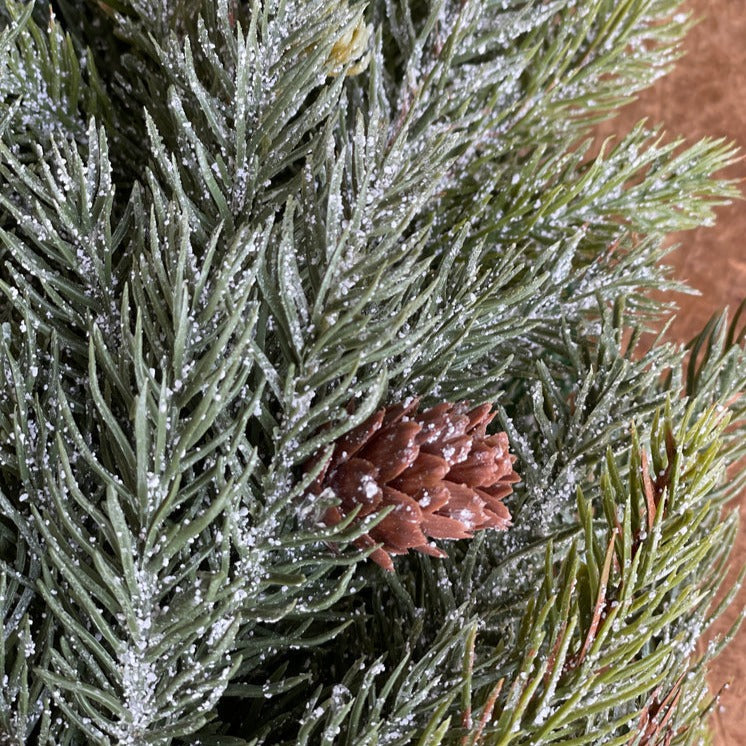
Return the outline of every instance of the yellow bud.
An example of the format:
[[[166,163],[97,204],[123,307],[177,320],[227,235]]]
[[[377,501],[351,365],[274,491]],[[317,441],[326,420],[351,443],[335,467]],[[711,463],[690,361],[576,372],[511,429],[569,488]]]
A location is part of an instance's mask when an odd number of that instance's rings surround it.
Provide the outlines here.
[[[362,15],[355,25],[347,29],[332,47],[326,63],[329,68],[329,75],[334,76],[341,74],[346,65],[353,61],[358,60],[346,71],[346,75],[356,75],[365,70],[369,62],[370,54],[367,49],[371,33],[371,27],[365,24]]]

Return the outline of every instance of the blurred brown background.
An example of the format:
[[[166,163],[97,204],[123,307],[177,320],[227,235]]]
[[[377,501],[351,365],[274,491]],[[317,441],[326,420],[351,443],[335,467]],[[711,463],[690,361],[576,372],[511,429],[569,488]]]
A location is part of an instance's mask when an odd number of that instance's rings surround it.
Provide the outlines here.
[[[654,123],[662,123],[670,136],[682,135],[691,141],[705,136],[724,137],[735,142],[746,155],[746,2],[742,0],[688,0],[686,5],[700,21],[687,37],[684,56],[673,71],[601,128],[603,134],[626,132],[644,116]],[[688,340],[701,329],[713,312],[726,305],[734,309],[746,295],[746,200],[718,209],[718,220],[715,228],[701,228],[674,237],[683,246],[667,259],[676,267],[678,274],[701,292],[699,297],[683,296],[677,298],[680,309],[670,335],[681,340]],[[730,680],[713,720],[715,746],[746,746],[746,626],[716,664],[710,680],[713,692]],[[742,524],[733,564],[744,565],[746,559],[746,495],[742,495]],[[741,187],[746,192],[746,163],[746,159],[728,168],[727,176],[745,180]],[[718,629],[725,629],[736,617],[739,609],[732,607]],[[739,608],[746,604],[746,592],[742,592],[738,600]]]

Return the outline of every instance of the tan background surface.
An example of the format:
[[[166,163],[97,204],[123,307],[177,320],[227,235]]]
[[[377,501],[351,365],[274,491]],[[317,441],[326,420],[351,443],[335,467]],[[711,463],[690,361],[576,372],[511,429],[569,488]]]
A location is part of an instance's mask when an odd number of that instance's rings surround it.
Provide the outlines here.
[[[733,141],[746,153],[746,0],[688,0],[687,5],[701,21],[688,35],[685,47],[686,54],[670,75],[660,80],[616,118],[603,126],[603,132],[624,132],[643,117],[663,124],[670,135],[682,135],[691,140],[706,136],[724,136]],[[718,222],[714,228],[701,228],[675,237],[683,246],[668,258],[680,275],[703,294],[698,297],[680,296],[681,309],[671,331],[674,337],[686,341],[699,331],[714,311],[728,304],[733,310],[746,295],[746,200],[718,209]],[[716,746],[746,746],[746,627],[718,661],[711,677],[711,686],[715,691],[727,681],[731,682],[713,719]],[[741,498],[742,526],[734,560],[740,566],[746,561],[746,498]],[[729,168],[727,174],[733,178],[746,179],[746,159]],[[738,600],[741,607],[746,603],[746,592],[742,592]],[[736,617],[738,609],[732,608],[728,616],[731,621]]]

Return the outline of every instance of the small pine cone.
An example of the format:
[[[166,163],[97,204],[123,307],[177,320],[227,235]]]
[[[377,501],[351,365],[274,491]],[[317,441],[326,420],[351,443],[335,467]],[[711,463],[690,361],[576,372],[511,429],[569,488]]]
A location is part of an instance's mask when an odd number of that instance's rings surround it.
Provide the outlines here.
[[[393,504],[394,509],[355,543],[362,548],[382,544],[371,553],[372,559],[386,570],[393,571],[392,555],[403,554],[412,549],[437,557],[444,557],[445,553],[427,539],[470,539],[475,531],[490,528],[505,530],[511,525],[511,515],[501,500],[512,492],[511,485],[520,479],[512,467],[516,457],[510,454],[507,433],[486,434],[486,427],[494,417],[489,403],[470,409],[466,403],[442,403],[418,414],[416,400],[382,409],[337,441],[333,453],[310,488],[310,492],[317,495],[331,487],[341,503],[326,511],[323,520],[326,525],[335,525],[359,505],[357,521]]]

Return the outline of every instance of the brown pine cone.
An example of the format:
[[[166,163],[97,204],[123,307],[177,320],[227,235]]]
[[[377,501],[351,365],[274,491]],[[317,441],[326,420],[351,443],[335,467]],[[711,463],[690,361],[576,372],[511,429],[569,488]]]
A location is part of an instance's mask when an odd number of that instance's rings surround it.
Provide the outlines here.
[[[370,554],[373,560],[388,571],[394,570],[391,555],[403,554],[412,549],[441,558],[446,554],[427,539],[470,539],[475,531],[490,528],[505,530],[511,525],[511,515],[501,500],[513,491],[511,485],[520,479],[512,467],[516,457],[510,454],[507,433],[486,434],[486,427],[494,417],[489,403],[472,409],[466,404],[445,402],[417,414],[418,399],[382,409],[338,440],[332,455],[310,488],[317,495],[330,487],[342,503],[326,511],[323,520],[326,525],[335,525],[359,505],[356,521],[393,504],[394,509],[355,543],[362,548],[382,544]]]

